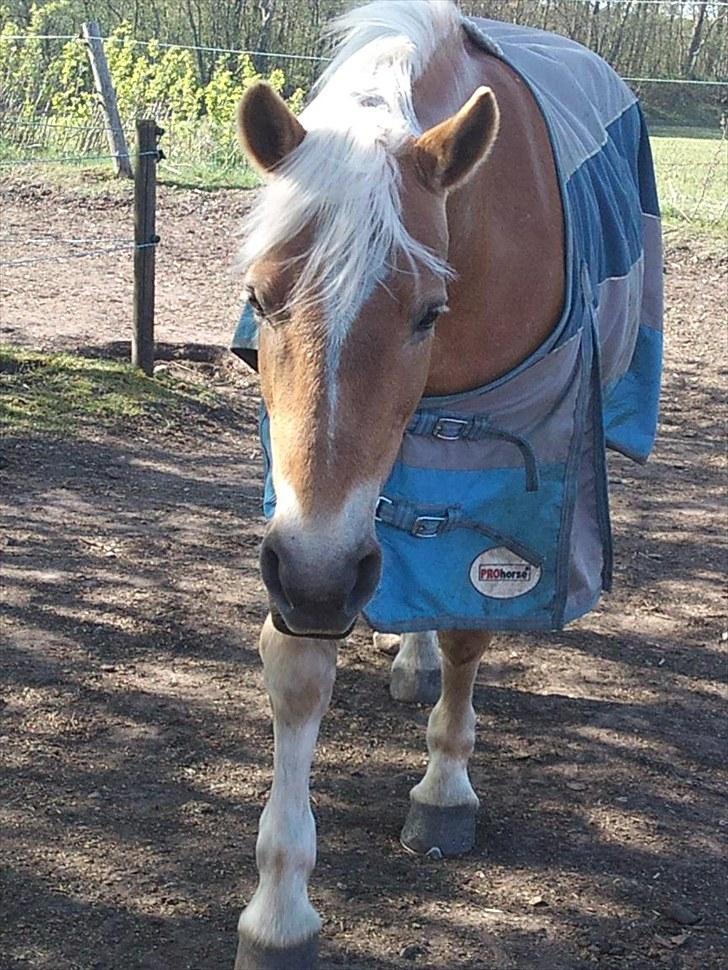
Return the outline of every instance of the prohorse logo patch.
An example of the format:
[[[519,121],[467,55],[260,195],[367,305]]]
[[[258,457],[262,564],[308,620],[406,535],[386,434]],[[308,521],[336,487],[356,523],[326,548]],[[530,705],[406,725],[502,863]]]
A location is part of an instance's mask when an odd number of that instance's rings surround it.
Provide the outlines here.
[[[526,564],[521,568],[516,568],[509,564],[500,563],[489,565],[480,564],[478,578],[480,582],[508,581],[509,582],[518,581],[529,582],[531,578],[532,567],[531,564]]]
[[[501,599],[518,597],[528,592],[540,582],[542,572],[541,568],[526,561],[506,547],[501,546],[481,553],[473,562],[470,569],[470,580],[475,589],[484,596]]]

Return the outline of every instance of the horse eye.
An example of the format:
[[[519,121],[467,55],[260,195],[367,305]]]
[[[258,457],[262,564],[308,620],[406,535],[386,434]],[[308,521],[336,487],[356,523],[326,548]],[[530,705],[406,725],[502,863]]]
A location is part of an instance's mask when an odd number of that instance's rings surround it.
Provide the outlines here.
[[[446,311],[446,307],[440,306],[430,306],[416,324],[415,331],[422,333],[433,329],[434,325],[441,314]]]
[[[257,316],[264,317],[265,313],[262,305],[257,297],[254,289],[251,286],[247,291],[247,301]]]

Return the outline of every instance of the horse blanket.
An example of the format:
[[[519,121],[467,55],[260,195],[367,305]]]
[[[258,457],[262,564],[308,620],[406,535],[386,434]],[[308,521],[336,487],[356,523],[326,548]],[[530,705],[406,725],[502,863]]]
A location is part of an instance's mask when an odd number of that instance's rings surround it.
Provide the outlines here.
[[[559,324],[541,348],[510,373],[480,389],[446,397],[423,399],[403,438],[402,447],[376,508],[377,529],[384,556],[383,578],[364,614],[375,630],[397,632],[436,629],[555,630],[592,609],[611,584],[612,550],[605,448],[610,447],[639,462],[647,460],[656,434],[662,353],[662,257],[659,213],[650,148],[644,121],[634,94],[603,60],[579,44],[553,33],[475,18],[463,23],[472,40],[513,67],[530,87],[548,126],[560,183],[566,230],[567,271],[564,310]],[[244,312],[232,347],[243,356],[258,343],[252,314]],[[265,513],[271,516],[276,505],[268,462],[266,470]],[[262,412],[261,435],[268,456],[268,418]]]

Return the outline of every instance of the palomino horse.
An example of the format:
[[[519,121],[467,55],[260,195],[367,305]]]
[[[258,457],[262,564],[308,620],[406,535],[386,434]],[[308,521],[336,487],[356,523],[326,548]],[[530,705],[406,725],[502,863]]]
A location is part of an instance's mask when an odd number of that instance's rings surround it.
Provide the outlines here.
[[[300,120],[263,84],[252,86],[239,106],[242,146],[268,182],[246,227],[244,251],[248,305],[255,314],[269,477],[269,522],[260,562],[272,609],[259,641],[276,736],[273,781],[257,839],[258,888],[239,920],[238,970],[314,967],[320,922],[306,891],[316,855],[315,826],[309,804],[309,776],[318,730],[334,686],[337,646],[362,610],[376,629],[392,632],[438,630],[442,664],[441,695],[428,721],[428,771],[412,791],[402,841],[415,852],[438,846],[444,855],[466,852],[473,844],[478,800],[467,774],[475,737],[473,681],[493,630],[555,629],[591,608],[609,580],[610,552],[604,464],[604,440],[639,459],[646,457],[655,428],[655,363],[659,357],[659,233],[646,138],[634,97],[599,58],[563,38],[492,22],[464,20],[450,0],[385,0],[348,14],[338,25],[339,49]]]

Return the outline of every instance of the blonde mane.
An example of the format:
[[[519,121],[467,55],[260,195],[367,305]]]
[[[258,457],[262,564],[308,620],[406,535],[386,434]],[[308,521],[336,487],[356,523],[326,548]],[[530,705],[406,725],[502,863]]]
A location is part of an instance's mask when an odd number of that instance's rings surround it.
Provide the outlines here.
[[[386,279],[396,256],[402,256],[413,268],[422,267],[443,276],[450,273],[446,263],[408,233],[402,221],[399,167],[395,152],[421,131],[412,103],[412,86],[423,73],[435,52],[461,28],[461,16],[451,0],[378,0],[338,18],[328,30],[334,42],[334,59],[315,86],[315,97],[299,117],[308,134],[280,167],[262,191],[260,200],[243,228],[245,236],[242,258],[245,265],[297,236],[305,227],[313,227],[312,247],[300,258],[298,280],[289,302],[320,300],[326,309],[334,339],[341,338],[374,286]]]

